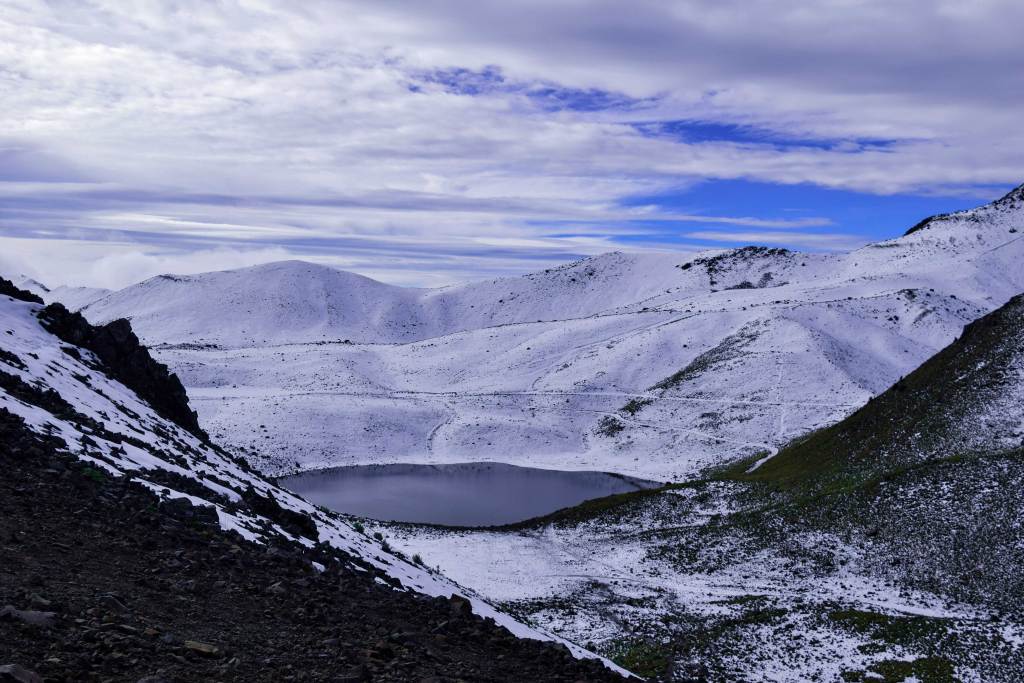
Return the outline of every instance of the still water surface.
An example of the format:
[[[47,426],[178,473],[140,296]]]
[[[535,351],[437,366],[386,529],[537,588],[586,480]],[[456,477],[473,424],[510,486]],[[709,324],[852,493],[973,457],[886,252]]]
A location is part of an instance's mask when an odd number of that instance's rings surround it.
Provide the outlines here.
[[[448,465],[417,465],[399,464],[344,467],[312,471],[282,478],[280,484],[315,503],[336,511],[375,519],[461,526],[488,526],[512,523],[539,516],[595,498],[657,486],[657,483],[601,472],[582,472],[536,469],[497,463],[467,463]]]

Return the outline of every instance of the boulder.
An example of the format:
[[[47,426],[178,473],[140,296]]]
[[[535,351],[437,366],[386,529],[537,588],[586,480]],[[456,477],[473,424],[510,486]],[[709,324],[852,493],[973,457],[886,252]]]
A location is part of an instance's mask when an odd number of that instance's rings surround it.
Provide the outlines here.
[[[18,621],[33,626],[43,628],[48,628],[54,626],[58,617],[55,612],[28,610],[19,610],[10,605],[8,605],[0,609],[0,620],[9,620]]]
[[[5,665],[0,665],[0,681],[6,682],[27,683],[43,683],[43,679],[37,674],[16,664],[7,664]]]

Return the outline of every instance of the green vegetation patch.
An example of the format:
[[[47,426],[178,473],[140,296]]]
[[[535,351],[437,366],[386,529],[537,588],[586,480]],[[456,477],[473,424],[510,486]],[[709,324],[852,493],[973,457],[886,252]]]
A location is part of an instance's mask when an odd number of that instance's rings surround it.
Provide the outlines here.
[[[652,399],[643,399],[633,398],[625,404],[621,409],[621,411],[631,416],[635,416],[637,414],[647,405],[652,403]]]
[[[898,660],[884,660],[870,666],[867,671],[846,671],[841,674],[842,680],[851,683],[901,683],[908,680],[916,680],[922,683],[956,683],[955,670],[953,664],[947,659],[940,657],[923,657],[912,661]]]
[[[607,646],[604,653],[608,658],[620,666],[645,678],[653,678],[661,676],[667,673],[671,664],[672,654],[670,650],[662,645],[642,640],[623,639],[614,641]]]
[[[101,484],[105,482],[107,478],[106,474],[102,470],[87,466],[81,470],[82,475],[97,483]]]
[[[948,620],[940,618],[917,616],[894,616],[868,611],[853,609],[831,611],[827,618],[849,629],[887,643],[905,645],[924,638],[934,641],[937,636],[945,635],[948,631]]]

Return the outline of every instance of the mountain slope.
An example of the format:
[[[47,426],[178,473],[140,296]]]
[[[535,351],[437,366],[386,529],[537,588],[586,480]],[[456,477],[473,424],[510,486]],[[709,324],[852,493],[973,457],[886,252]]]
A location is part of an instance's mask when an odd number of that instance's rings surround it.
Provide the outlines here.
[[[979,453],[996,454],[1024,448],[1024,346],[1024,295],[1018,295],[1001,307],[967,326],[957,340],[838,424],[812,434],[785,449],[749,474],[751,480],[793,485],[814,484],[818,488],[851,479],[864,479],[931,461]]]
[[[411,306],[417,291],[386,285],[361,276],[314,264],[290,261],[228,271],[189,276],[162,275],[98,299],[84,308],[86,315],[95,321],[123,317],[128,311],[134,327],[144,338],[169,343],[213,344],[231,346],[350,340],[359,341],[398,341],[409,337],[418,321]]]
[[[1018,295],[995,311],[966,326],[961,337],[843,421],[797,441],[755,468],[733,472],[735,479],[769,485],[789,524],[861,533],[871,537],[878,557],[875,570],[898,578],[902,583],[1018,614],[1024,602],[1024,579],[1016,569],[1024,558],[1024,404],[1024,295]]]
[[[608,254],[531,275],[432,290],[394,288],[320,266],[293,262],[179,278],[157,278],[104,297],[83,310],[97,323],[126,316],[161,359],[181,376],[206,428],[269,472],[316,466],[391,461],[436,463],[493,460],[550,467],[613,470],[661,480],[690,478],[703,467],[779,448],[794,437],[838,421],[952,341],[964,324],[996,308],[1024,288],[1023,206],[1019,189],[991,205],[941,218],[906,236],[839,254],[807,254],[755,246],[689,258],[668,254]]]
[[[406,551],[444,558],[442,569],[517,613],[570,636],[593,638],[596,650],[642,662],[646,672],[704,680],[755,681],[976,681],[1015,683],[1024,675],[1024,415],[1024,295],[1017,295],[1003,306],[966,326],[958,339],[844,420],[784,446],[774,458],[758,455],[727,468],[710,469],[701,478],[582,505],[521,526],[513,532],[468,532],[384,525]],[[686,376],[731,359],[739,339],[684,372]]]
[[[18,290],[0,278],[0,415],[3,419],[5,458],[42,457],[44,461],[66,459],[74,462],[73,471],[97,482],[115,482],[109,489],[132,490],[137,502],[227,535],[231,542],[324,551],[346,571],[362,573],[398,591],[437,596],[466,592],[443,577],[388,550],[387,544],[365,536],[351,521],[315,507],[259,476],[242,461],[209,442],[194,426],[194,417],[176,379],[150,358],[123,321],[94,329],[59,305],[42,308],[39,297]],[[492,619],[520,637],[553,641],[553,636],[528,627],[499,612],[473,594],[467,594],[466,609]],[[578,655],[587,654],[578,647],[567,644]],[[31,490],[15,487],[17,496]],[[153,395],[156,407],[143,399]],[[23,474],[32,477],[30,466]]]

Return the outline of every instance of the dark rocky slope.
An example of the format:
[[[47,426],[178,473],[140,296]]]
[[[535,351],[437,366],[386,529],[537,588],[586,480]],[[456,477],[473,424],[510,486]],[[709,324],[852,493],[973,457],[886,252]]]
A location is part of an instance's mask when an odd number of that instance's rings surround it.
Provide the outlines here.
[[[17,417],[0,410],[0,570],[0,665],[16,664],[51,681],[181,681],[212,680],[255,681],[580,681],[623,680],[595,660],[575,660],[562,646],[516,638],[492,622],[471,614],[465,601],[425,597],[388,588],[372,567],[359,572],[349,559],[322,547],[306,549],[296,545],[254,545],[196,515],[193,507],[160,499],[142,486],[115,479],[58,452],[61,444],[28,431]],[[326,567],[322,573],[312,568],[314,560]]]
[[[204,439],[208,437],[199,425],[197,415],[189,406],[186,392],[178,377],[152,358],[147,348],[142,345],[126,319],[119,319],[101,326],[93,326],[78,312],[69,312],[61,303],[52,303],[42,310],[39,316],[45,328],[65,342],[93,352],[108,375],[132,389],[160,415]]]

